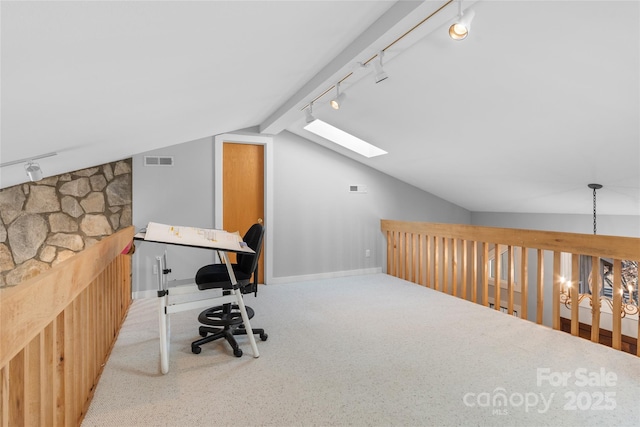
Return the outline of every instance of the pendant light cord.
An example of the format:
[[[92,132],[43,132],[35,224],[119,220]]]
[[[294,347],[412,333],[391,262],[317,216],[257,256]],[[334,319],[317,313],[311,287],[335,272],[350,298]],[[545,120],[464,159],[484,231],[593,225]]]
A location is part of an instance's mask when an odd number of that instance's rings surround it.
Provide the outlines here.
[[[597,228],[596,215],[596,188],[593,188],[593,234],[596,235]]]
[[[603,187],[601,184],[591,183],[587,185],[589,189],[590,187],[593,191],[593,234],[595,235],[597,231],[596,212],[596,191],[597,189],[601,189]]]

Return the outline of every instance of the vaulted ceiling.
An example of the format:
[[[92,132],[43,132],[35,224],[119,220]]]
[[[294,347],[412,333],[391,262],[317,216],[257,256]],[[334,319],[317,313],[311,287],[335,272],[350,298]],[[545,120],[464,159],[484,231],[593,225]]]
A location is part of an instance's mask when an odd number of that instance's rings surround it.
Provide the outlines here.
[[[290,131],[473,211],[565,213],[590,213],[592,208],[590,182],[600,183],[598,213],[640,216],[640,3],[635,1],[463,1],[462,8],[476,11],[470,34],[465,41],[451,41],[446,31],[458,12],[458,1],[205,1],[1,2],[1,103],[0,164],[53,152],[58,155],[38,160],[46,175],[54,175],[128,157],[139,153],[208,136],[256,126],[267,135]],[[313,115],[388,151],[387,155],[368,159],[351,153],[304,130],[304,107],[314,100]],[[0,189],[26,181],[22,163],[0,169]],[[372,67],[359,66],[377,56],[383,50],[383,67],[389,78],[375,84]],[[339,111],[327,107],[339,80],[347,99]]]

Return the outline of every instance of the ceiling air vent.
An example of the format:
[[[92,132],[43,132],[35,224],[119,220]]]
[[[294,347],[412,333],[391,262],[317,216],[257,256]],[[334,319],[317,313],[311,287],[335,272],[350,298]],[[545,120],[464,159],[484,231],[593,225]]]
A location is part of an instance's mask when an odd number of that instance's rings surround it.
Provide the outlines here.
[[[174,160],[173,156],[144,156],[144,166],[174,166]]]

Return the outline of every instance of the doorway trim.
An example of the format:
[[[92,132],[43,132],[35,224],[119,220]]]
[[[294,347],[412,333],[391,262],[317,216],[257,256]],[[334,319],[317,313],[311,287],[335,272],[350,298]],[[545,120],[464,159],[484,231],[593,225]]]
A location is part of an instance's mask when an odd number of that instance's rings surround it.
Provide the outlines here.
[[[224,143],[232,143],[258,145],[263,145],[265,150],[264,161],[264,222],[266,226],[265,235],[265,243],[264,262],[265,266],[264,277],[265,283],[272,283],[273,275],[273,240],[271,236],[275,235],[274,231],[273,208],[273,137],[254,134],[227,133],[214,136],[214,228],[223,229],[223,147]]]

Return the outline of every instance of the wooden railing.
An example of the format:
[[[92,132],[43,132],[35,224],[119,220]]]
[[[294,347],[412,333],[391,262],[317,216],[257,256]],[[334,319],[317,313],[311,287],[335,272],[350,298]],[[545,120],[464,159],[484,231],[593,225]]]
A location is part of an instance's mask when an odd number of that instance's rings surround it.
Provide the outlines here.
[[[103,240],[45,272],[16,286],[0,289],[0,425],[4,427],[13,426],[78,426],[87,409],[103,367],[114,343],[131,301],[131,257],[121,253],[133,239],[133,227],[129,227]]]
[[[640,239],[635,238],[447,224],[382,220],[381,227],[387,238],[387,274],[400,278],[514,315],[543,324],[544,306],[551,303],[551,327],[561,330],[561,318],[568,319],[571,334],[578,336],[585,323],[590,329],[590,340],[601,343],[601,317],[606,316],[611,325],[609,333],[611,347],[640,356],[637,338],[640,334],[640,317],[638,313],[638,279],[622,288],[623,265],[636,265],[640,259]],[[605,288],[612,298],[604,296],[602,264],[605,260],[609,269],[606,275],[612,282],[611,288]],[[590,265],[588,275],[580,273],[581,263]],[[623,334],[623,319],[626,331],[631,328],[631,337]],[[529,315],[529,306],[536,308]]]

